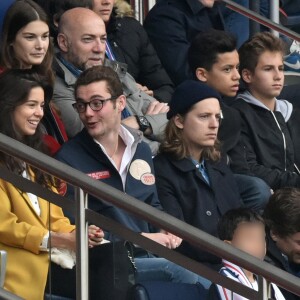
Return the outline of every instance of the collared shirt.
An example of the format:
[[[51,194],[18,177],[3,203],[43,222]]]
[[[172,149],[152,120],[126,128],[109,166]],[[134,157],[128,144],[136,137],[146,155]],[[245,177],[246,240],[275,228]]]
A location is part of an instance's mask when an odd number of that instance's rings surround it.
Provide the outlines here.
[[[120,167],[120,169],[118,169],[114,161],[108,154],[106,150],[102,144],[95,139],[94,140],[101,148],[103,152],[118,171],[121,177],[123,185],[124,191],[125,189],[126,177],[127,177],[128,169],[130,163],[133,157],[134,153],[133,149],[132,149],[134,142],[134,138],[133,136],[125,127],[121,126],[120,128],[119,135],[122,139],[124,143],[126,146],[122,159]]]
[[[207,168],[206,168],[204,159],[199,163],[198,161],[192,158],[191,159],[192,161],[196,167],[200,172],[203,178],[209,186],[210,184],[210,180],[207,172]]]

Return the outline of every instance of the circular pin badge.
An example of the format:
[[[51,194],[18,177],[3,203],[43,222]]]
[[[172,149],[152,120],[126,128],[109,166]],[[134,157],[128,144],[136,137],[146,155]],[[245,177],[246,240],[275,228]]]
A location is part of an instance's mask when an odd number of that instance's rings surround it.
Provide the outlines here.
[[[141,182],[146,185],[153,185],[155,182],[155,176],[151,173],[146,173],[142,175],[141,178]]]
[[[151,168],[149,164],[144,160],[139,159],[135,159],[131,164],[130,169],[129,167],[129,172],[133,178],[134,177],[137,180],[141,180],[142,175],[147,173],[151,173]]]

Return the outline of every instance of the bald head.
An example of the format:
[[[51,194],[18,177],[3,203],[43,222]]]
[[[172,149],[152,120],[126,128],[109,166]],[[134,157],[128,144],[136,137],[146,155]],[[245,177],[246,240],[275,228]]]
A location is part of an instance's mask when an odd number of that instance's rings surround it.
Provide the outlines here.
[[[66,11],[61,17],[59,24],[59,31],[57,39],[58,44],[62,56],[70,63],[81,70],[88,68],[95,65],[102,65],[104,61],[105,50],[106,32],[105,25],[101,17],[91,10],[86,8],[78,7]]]
[[[95,22],[100,25],[101,23],[101,26],[105,26],[103,20],[93,11],[87,8],[79,7],[78,7],[68,10],[62,14],[62,15],[59,22],[58,29],[59,32],[65,32],[69,30],[73,30],[75,28],[80,27],[83,25],[87,24],[88,21],[91,21],[91,23]]]

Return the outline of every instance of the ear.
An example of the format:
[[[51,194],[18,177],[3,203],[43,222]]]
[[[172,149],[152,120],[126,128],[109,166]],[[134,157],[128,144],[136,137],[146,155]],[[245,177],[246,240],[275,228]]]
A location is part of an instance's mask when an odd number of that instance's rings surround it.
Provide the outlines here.
[[[277,234],[275,234],[271,229],[270,231],[270,235],[273,241],[276,242],[278,241],[278,237]]]
[[[61,51],[67,53],[69,49],[69,45],[68,40],[65,34],[61,33],[59,33],[57,37],[57,42],[59,47]]]
[[[198,80],[202,81],[203,82],[207,82],[207,70],[204,68],[197,68],[195,74]]]
[[[250,82],[251,84],[252,78],[252,73],[251,71],[247,69],[243,69],[241,73],[242,78],[244,81],[245,82],[249,84]]]
[[[178,127],[179,129],[183,129],[184,127],[183,121],[184,121],[182,116],[178,114],[173,118],[173,120],[177,128]]]
[[[116,106],[118,110],[118,112],[122,112],[124,109],[126,105],[126,99],[125,95],[122,95],[118,97],[116,101]]]

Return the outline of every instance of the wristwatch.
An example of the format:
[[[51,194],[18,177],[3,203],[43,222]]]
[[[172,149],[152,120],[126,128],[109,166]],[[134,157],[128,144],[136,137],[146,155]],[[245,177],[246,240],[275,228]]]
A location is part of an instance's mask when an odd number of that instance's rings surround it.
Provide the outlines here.
[[[140,129],[143,133],[144,132],[151,126],[149,122],[146,118],[147,117],[141,116],[137,116],[136,114],[135,118],[136,117],[137,122],[139,126],[139,131]]]

